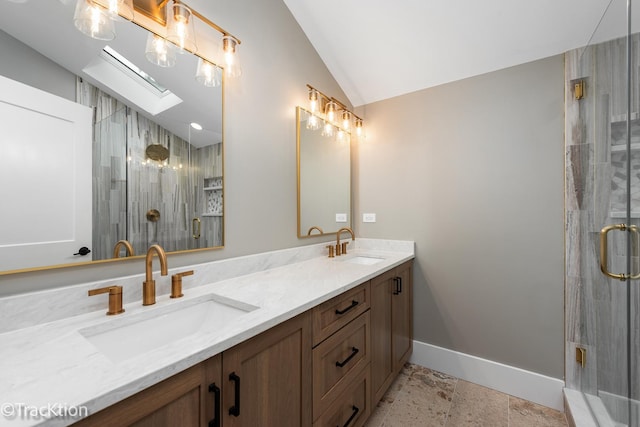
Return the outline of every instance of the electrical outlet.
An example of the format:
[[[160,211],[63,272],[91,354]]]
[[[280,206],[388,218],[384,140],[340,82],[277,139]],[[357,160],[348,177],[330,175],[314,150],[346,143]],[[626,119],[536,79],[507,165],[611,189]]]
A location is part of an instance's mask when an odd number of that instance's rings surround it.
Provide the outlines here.
[[[364,213],[363,216],[363,222],[368,223],[375,223],[376,221],[376,214],[374,213]]]
[[[346,223],[347,221],[347,214],[345,213],[336,213],[335,217],[336,219],[334,220],[338,223]]]

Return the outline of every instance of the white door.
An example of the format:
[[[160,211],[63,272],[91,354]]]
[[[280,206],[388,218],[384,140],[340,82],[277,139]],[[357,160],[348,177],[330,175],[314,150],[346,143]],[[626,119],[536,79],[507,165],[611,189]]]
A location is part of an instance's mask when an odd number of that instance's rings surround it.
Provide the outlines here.
[[[13,270],[86,261],[91,261],[91,253],[85,256],[75,255],[81,247],[91,247],[92,217],[92,114],[91,109],[65,99],[0,76],[0,271]]]

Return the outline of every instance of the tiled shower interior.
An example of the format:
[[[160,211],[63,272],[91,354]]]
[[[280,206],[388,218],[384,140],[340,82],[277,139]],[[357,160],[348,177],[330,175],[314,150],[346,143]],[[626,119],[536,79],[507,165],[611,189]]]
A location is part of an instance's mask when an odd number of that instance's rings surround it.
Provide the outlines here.
[[[600,425],[618,423],[634,426],[640,425],[640,293],[640,281],[610,279],[600,272],[600,230],[607,225],[626,223],[627,178],[631,179],[631,224],[640,225],[640,113],[638,79],[640,64],[637,53],[633,55],[631,83],[631,111],[627,111],[626,37],[588,46],[566,54],[566,168],[566,350],[565,359],[567,388],[582,391]],[[627,232],[617,231],[609,233],[609,270],[618,273],[627,272]],[[627,117],[630,121],[631,149],[631,177],[627,172]],[[579,100],[575,98],[575,83],[585,81],[585,96]],[[638,253],[634,248],[631,259],[632,271],[639,272]],[[586,362],[584,366],[576,362],[576,352],[586,350]],[[632,51],[638,52],[640,37],[635,34],[632,38]],[[633,248],[638,239],[631,233]]]
[[[143,115],[85,81],[78,79],[79,102],[94,109],[93,145],[93,259],[104,259],[113,257],[113,249],[116,241],[126,239],[132,243],[136,255],[144,254],[150,245],[159,244],[167,251],[185,250],[221,246],[223,240],[222,145],[219,141],[200,148],[169,132]],[[150,145],[166,147],[168,158],[159,160],[150,159],[147,149]]]

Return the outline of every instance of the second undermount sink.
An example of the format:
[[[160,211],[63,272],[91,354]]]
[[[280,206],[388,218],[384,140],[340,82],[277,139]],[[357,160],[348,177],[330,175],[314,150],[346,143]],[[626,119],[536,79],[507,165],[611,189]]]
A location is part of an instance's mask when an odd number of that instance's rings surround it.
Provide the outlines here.
[[[122,317],[103,324],[86,328],[79,330],[80,334],[112,361],[118,363],[146,353],[181,339],[191,337],[196,334],[219,330],[225,325],[258,308],[248,304],[215,295],[209,295],[203,298],[183,302],[164,307],[159,307],[148,313],[140,313],[130,318]]]
[[[384,260],[384,258],[372,256],[366,256],[358,255],[360,256],[355,256],[348,258],[343,261],[356,264],[367,265],[373,265],[378,263]]]

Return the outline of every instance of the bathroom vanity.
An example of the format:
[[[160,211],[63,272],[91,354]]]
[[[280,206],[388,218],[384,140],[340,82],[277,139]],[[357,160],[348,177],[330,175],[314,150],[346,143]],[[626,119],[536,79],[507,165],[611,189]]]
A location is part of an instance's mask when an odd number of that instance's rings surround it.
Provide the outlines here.
[[[3,360],[1,400],[39,406],[53,401],[88,408],[88,418],[13,419],[14,425],[112,425],[251,426],[262,425],[293,426],[361,426],[412,353],[412,283],[413,243],[357,239],[350,254],[334,258],[325,257],[323,244],[189,267],[198,278],[178,301],[159,296],[156,307],[141,307],[140,301],[125,303],[123,315],[109,316],[96,311],[0,334],[0,356]],[[217,268],[236,276],[208,283],[204,276]],[[258,263],[263,269],[243,276],[230,271]],[[123,278],[124,288],[142,286],[132,278]],[[127,350],[119,349],[132,334],[133,340]],[[148,337],[166,337],[160,344]],[[92,283],[86,286],[93,289],[105,283]],[[73,292],[86,292],[82,286]]]

